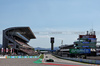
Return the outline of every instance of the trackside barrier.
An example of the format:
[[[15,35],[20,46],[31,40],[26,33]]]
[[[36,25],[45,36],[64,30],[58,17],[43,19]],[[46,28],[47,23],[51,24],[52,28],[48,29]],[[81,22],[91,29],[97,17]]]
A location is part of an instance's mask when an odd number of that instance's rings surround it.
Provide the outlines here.
[[[88,63],[95,64],[100,64],[100,60],[93,60],[85,59],[75,58],[63,57],[52,54],[55,56],[62,59],[70,60],[75,61]]]
[[[0,58],[39,58],[39,56],[1,56]]]
[[[0,58],[7,58],[5,56],[1,56]]]
[[[5,58],[39,58],[39,56],[8,56]]]

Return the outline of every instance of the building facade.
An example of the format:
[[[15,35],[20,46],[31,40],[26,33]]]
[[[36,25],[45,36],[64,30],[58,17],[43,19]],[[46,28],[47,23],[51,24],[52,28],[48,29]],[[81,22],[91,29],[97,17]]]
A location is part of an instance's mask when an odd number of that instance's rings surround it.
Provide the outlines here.
[[[72,43],[74,44],[68,45],[63,45],[59,47],[60,49],[58,53],[58,55],[63,56],[65,56],[74,55],[72,56],[80,54],[85,54],[91,56],[96,56],[96,49],[97,39],[95,33],[96,32],[92,30],[92,31],[89,32],[88,30],[86,35],[79,35],[78,39],[76,39],[78,40]]]

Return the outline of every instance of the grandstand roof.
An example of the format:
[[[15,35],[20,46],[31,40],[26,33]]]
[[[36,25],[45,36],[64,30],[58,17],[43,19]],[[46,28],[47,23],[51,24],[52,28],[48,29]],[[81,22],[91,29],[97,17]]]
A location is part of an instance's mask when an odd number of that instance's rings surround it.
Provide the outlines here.
[[[29,39],[33,39],[34,38],[35,39],[36,38],[34,34],[31,30],[30,27],[10,27],[12,28],[8,28],[4,31],[12,31],[13,29],[14,32],[18,32],[25,36],[25,37]]]

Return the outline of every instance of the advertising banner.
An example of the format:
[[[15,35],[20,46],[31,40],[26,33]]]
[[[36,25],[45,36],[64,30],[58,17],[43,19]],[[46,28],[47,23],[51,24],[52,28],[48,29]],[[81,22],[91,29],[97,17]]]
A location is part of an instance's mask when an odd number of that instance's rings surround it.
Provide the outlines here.
[[[3,49],[2,47],[2,51],[3,53]]]
[[[8,53],[8,48],[6,48],[6,53]]]
[[[7,58],[39,58],[39,56],[7,56]]]
[[[90,49],[70,49],[70,53],[78,54],[79,53],[91,53]]]
[[[96,38],[96,35],[79,35],[79,38]]]

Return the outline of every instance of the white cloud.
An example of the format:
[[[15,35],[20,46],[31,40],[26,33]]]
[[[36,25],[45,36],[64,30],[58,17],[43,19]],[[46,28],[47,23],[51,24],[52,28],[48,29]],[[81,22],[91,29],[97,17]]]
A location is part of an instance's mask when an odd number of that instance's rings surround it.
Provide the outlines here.
[[[54,36],[48,35],[36,35],[36,39],[34,41],[34,39],[30,41],[30,43],[29,44],[34,47],[39,47],[50,48],[51,47],[50,38],[51,37],[55,37],[55,41],[54,46],[57,47],[61,45],[61,41],[63,40],[63,44],[70,44],[68,45],[73,44],[73,43],[76,39],[77,41],[78,35],[52,35]]]
[[[50,36],[48,35],[38,35],[35,37],[40,38],[50,38]]]
[[[46,31],[57,31],[57,29],[50,28],[46,28]]]
[[[64,40],[64,38],[56,38],[59,40]]]

